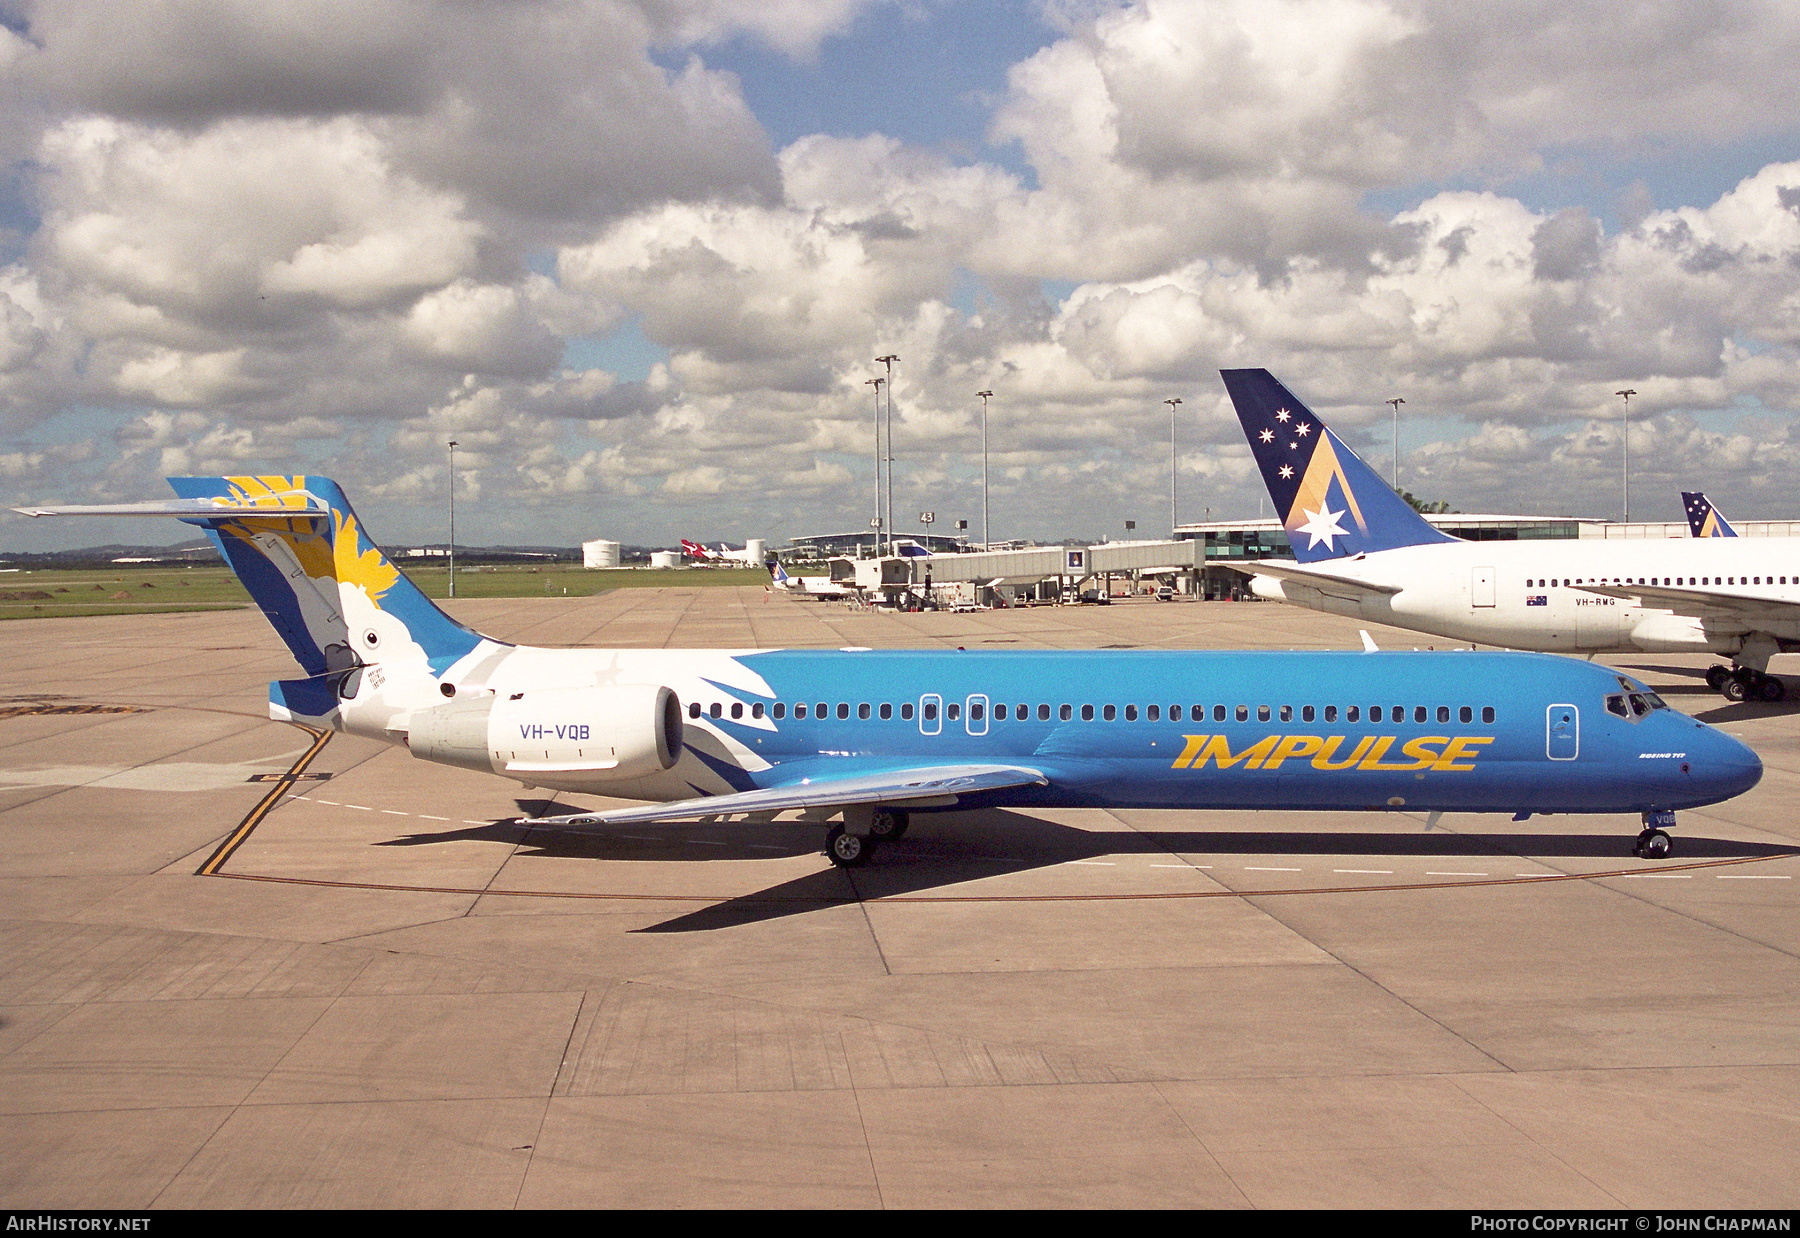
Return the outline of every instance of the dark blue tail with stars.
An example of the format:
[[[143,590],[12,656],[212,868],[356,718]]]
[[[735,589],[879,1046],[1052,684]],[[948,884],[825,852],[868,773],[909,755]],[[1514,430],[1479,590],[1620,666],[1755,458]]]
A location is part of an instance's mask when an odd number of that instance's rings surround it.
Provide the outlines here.
[[[1702,492],[1681,492],[1692,536],[1696,538],[1725,537],[1737,537],[1735,530],[1710,502]]]
[[[1221,374],[1298,561],[1312,562],[1407,546],[1457,541],[1429,524],[1304,405],[1264,369],[1221,370]]]

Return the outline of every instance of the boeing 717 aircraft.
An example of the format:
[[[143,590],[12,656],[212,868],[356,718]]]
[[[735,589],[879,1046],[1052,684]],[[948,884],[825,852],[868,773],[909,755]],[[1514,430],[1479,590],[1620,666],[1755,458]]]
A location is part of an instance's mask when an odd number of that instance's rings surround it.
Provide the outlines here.
[[[1800,538],[1733,538],[1731,546],[1703,546],[1696,541],[1583,539],[1474,543],[1437,531],[1265,369],[1222,370],[1221,374],[1298,561],[1245,561],[1256,595],[1435,635],[1515,649],[1571,653],[1706,652],[1729,655],[1732,665],[1712,667],[1707,681],[1731,700],[1781,700],[1786,686],[1767,669],[1775,653],[1800,650]]]
[[[827,832],[826,853],[840,867],[865,863],[881,841],[900,838],[913,812],[1001,806],[1317,809],[1642,814],[1639,855],[1665,857],[1676,810],[1736,796],[1761,778],[1759,758],[1736,739],[1670,709],[1639,681],[1578,661],[1524,654],[570,649],[521,647],[480,635],[441,612],[380,551],[332,480],[304,477],[172,477],[179,500],[119,506],[19,509],[29,515],[168,515],[205,528],[305,672],[270,686],[272,718],[403,744],[415,758],[504,776],[531,787],[652,801],[643,807],[566,814],[534,822],[571,828],[804,811],[818,821],[843,815]]]
[[[1702,492],[1682,492],[1682,498],[1692,536],[1696,538],[1737,537],[1735,530]]]

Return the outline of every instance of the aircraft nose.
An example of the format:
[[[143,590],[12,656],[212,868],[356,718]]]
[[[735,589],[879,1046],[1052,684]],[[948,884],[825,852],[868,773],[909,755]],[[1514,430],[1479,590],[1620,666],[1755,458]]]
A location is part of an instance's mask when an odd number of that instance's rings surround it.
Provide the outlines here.
[[[1708,796],[1708,803],[1740,795],[1757,785],[1763,775],[1763,765],[1757,754],[1740,740],[1707,724],[1697,723],[1699,730],[1689,743],[1691,776],[1695,788]]]

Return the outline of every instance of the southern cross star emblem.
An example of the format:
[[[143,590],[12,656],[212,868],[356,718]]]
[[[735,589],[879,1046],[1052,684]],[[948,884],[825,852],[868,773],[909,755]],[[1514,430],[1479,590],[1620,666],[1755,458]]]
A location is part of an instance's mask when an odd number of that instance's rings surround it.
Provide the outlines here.
[[[1310,433],[1311,426],[1305,423],[1299,423],[1295,428],[1295,433],[1303,438]]]
[[[1292,466],[1283,465],[1279,471],[1279,476],[1283,479],[1291,479],[1294,474],[1294,470]]]
[[[1290,411],[1284,408],[1276,411],[1275,416],[1277,420],[1285,423],[1290,419],[1291,415]]]
[[[1273,442],[1274,434],[1272,430],[1266,429],[1259,433],[1260,440],[1265,443]]]
[[[1334,539],[1338,536],[1347,536],[1347,532],[1337,521],[1344,515],[1344,511],[1331,512],[1328,504],[1322,504],[1323,511],[1303,510],[1308,520],[1296,530],[1311,537],[1308,549],[1315,548],[1323,543],[1328,550],[1335,550]]]

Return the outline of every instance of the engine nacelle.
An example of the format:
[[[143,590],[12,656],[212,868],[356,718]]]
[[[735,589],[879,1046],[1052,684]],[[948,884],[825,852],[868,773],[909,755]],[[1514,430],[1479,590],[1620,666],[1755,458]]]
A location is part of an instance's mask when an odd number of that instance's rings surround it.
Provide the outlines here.
[[[501,696],[486,693],[455,700],[411,715],[407,746],[420,759],[501,774],[528,782],[613,782],[641,778],[673,767],[682,752],[683,724],[679,701],[668,687],[656,685],[624,685],[611,687],[533,690]]]

